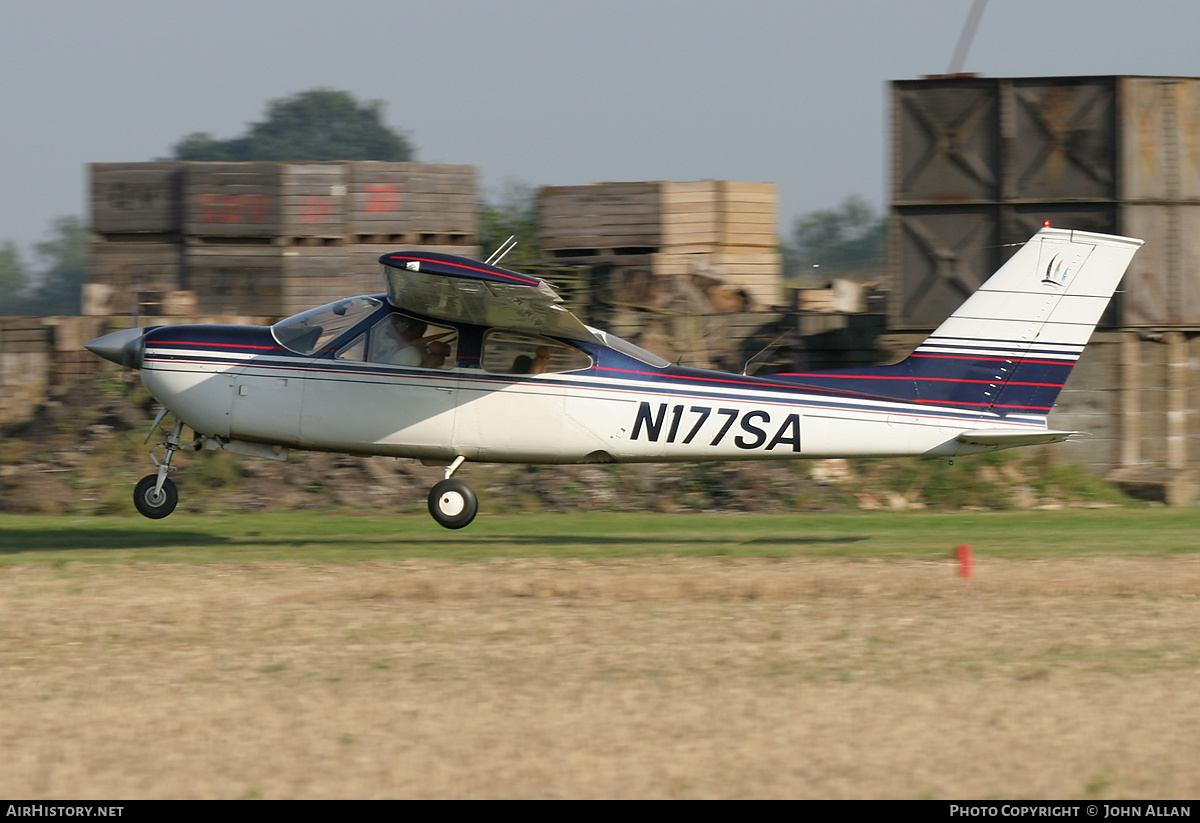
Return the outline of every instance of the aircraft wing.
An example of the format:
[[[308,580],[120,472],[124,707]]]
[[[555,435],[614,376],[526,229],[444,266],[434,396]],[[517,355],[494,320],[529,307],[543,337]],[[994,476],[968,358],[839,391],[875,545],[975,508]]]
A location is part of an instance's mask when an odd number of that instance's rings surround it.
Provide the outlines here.
[[[391,252],[380,257],[389,300],[394,306],[439,319],[602,343],[563,303],[562,299],[546,281],[459,256],[429,252]]]
[[[1003,448],[1061,442],[1080,432],[1053,430],[1046,430],[1025,432],[1006,430],[968,430],[958,435],[956,439],[961,442],[973,445],[994,446]]]

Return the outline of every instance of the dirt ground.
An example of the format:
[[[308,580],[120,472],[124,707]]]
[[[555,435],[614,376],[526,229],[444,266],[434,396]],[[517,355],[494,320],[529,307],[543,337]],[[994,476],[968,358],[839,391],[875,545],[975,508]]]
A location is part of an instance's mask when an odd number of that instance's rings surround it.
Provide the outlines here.
[[[1200,559],[1095,559],[986,563],[962,581],[951,563],[720,560],[417,562],[314,566],[282,565],[19,564],[0,568],[0,666],[5,691],[0,716],[0,796],[43,799],[261,798],[1193,798],[1200,797]]]

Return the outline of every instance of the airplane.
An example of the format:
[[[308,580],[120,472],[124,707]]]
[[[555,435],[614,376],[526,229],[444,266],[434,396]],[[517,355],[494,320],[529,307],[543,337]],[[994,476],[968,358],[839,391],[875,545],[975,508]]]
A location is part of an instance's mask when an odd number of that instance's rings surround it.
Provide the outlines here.
[[[138,511],[150,519],[168,516],[178,504],[171,460],[182,449],[224,449],[234,454],[284,460],[291,449],[414,458],[445,471],[428,495],[429,512],[446,529],[465,528],[479,511],[476,495],[455,473],[466,462],[585,464],[885,456],[954,457],[1005,448],[1059,442],[1079,433],[1048,428],[1048,414],[1138,247],[1137,239],[1046,226],[1039,231],[905,359],[893,365],[755,376],[683,367],[577,319],[547,281],[461,256],[419,251],[393,252],[379,257],[387,293],[343,299],[261,327],[225,325],[155,326],[114,331],[85,344],[88,351],[129,369],[140,369],[142,383],[162,405],[151,436],[169,411],[176,417],[170,433],[150,453],[159,470],[139,481],[133,494]],[[190,443],[181,439],[185,423],[196,435]]]

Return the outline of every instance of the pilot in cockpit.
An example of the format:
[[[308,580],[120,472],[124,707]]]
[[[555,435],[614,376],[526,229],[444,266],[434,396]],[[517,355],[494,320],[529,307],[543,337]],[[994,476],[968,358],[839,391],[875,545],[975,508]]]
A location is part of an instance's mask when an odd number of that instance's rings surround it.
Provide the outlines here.
[[[426,335],[427,324],[422,321],[393,314],[378,326],[372,336],[370,360],[394,365],[437,368],[441,368],[450,350],[444,339],[453,336],[454,332],[448,332]],[[425,365],[437,361],[439,353],[442,361],[437,365]]]

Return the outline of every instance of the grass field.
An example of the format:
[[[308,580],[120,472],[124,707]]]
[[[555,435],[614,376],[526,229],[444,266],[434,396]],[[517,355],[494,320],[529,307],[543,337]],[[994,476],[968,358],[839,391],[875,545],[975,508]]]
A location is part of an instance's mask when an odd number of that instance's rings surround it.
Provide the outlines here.
[[[423,516],[253,515],[176,516],[166,519],[0,517],[0,665],[6,689],[0,720],[0,795],[46,799],[193,797],[673,797],[1192,798],[1200,796],[1200,551],[1200,511],[1123,508],[1011,513],[874,513],[782,516],[633,514],[482,516],[465,532],[445,532]],[[977,574],[960,579],[952,552],[960,543],[973,545]]]
[[[184,563],[288,559],[306,562],[352,562],[370,559],[430,558],[476,560],[504,557],[569,557],[598,560],[634,557],[682,556],[881,558],[935,559],[951,555],[956,545],[971,544],[979,554],[1005,559],[1103,554],[1164,554],[1200,552],[1200,509],[1117,508],[1002,513],[942,512],[758,515],[621,513],[482,515],[467,530],[447,532],[425,515],[349,516],[326,513],[176,515],[158,522],[135,517],[74,518],[0,515],[0,564],[43,560],[103,562],[134,559]]]

